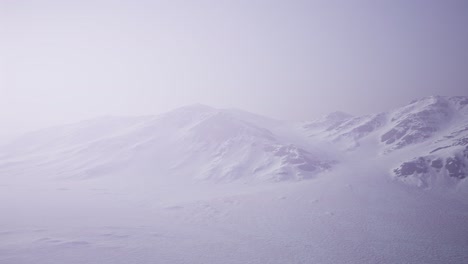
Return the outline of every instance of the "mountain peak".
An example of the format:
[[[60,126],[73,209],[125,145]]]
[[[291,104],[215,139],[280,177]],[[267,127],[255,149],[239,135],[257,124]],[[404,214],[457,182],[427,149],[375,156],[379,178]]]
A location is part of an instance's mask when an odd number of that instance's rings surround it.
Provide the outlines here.
[[[179,111],[196,112],[206,112],[213,111],[217,110],[217,109],[210,106],[199,103],[194,103],[196,104],[190,104],[176,109],[173,111]]]

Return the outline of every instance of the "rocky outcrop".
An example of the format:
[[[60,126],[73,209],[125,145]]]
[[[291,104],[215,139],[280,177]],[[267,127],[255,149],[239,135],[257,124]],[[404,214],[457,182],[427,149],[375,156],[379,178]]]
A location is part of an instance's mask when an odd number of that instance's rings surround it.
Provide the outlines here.
[[[462,150],[458,151],[451,155],[444,157],[433,155],[417,158],[410,161],[403,162],[399,167],[393,170],[393,171],[397,177],[416,177],[421,178],[425,176],[425,174],[434,174],[448,177],[459,180],[464,179],[468,177],[468,146]]]

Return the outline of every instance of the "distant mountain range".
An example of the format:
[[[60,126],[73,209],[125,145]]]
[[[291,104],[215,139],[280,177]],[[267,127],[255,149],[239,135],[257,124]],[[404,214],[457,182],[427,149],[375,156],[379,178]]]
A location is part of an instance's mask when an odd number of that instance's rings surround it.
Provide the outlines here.
[[[408,105],[386,112],[373,115],[354,117],[341,113],[333,113],[320,120],[304,124],[303,128],[311,137],[335,143],[343,149],[351,152],[359,148],[362,142],[367,142],[367,148],[371,149],[371,153],[382,156],[391,156],[393,161],[399,163],[396,168],[389,167],[394,175],[405,181],[411,181],[421,186],[429,186],[430,182],[441,181],[455,183],[468,177],[468,97],[459,96],[453,97],[432,96],[413,101]]]
[[[357,161],[372,166],[382,166],[388,169],[388,176],[406,183],[426,188],[460,188],[453,186],[467,185],[468,169],[468,97],[453,97],[429,96],[412,102],[402,107],[374,115],[354,116],[337,111],[315,121],[299,122],[280,121],[234,109],[217,109],[201,105],[187,106],[158,116],[126,117],[104,117],[72,124],[54,127],[26,134],[0,148],[0,177],[14,177],[19,179],[32,176],[38,179],[55,180],[59,179],[80,180],[117,175],[131,175],[132,179],[139,176],[177,179],[177,180],[256,183],[279,181],[296,181],[319,177],[322,172],[332,171],[339,163]]]

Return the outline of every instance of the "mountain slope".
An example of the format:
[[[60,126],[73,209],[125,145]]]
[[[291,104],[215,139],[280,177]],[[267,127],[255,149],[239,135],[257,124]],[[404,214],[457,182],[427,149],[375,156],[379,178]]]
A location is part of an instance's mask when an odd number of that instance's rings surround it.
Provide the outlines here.
[[[56,179],[87,179],[115,175],[142,175],[148,179],[163,174],[168,178],[184,181],[208,180],[215,182],[261,182],[309,179],[324,171],[332,170],[339,161],[345,161],[358,153],[362,160],[378,155],[382,157],[380,162],[399,180],[427,188],[442,186],[456,186],[468,176],[468,97],[450,97],[432,96],[413,101],[405,106],[383,113],[355,117],[341,112],[335,112],[315,121],[298,124],[275,120],[234,109],[223,110],[201,105],[188,106],[157,116],[129,117],[106,117],[48,129],[28,134],[5,146],[0,149],[0,174],[19,179],[37,174]]]
[[[454,186],[468,176],[468,160],[467,156],[468,148],[468,97],[459,96],[455,97],[432,96],[413,101],[407,105],[390,111],[373,115],[354,117],[348,115],[328,116],[323,119],[303,124],[301,128],[304,134],[313,139],[318,138],[322,140],[335,142],[340,149],[351,152],[359,148],[363,143],[370,153],[360,152],[363,158],[369,154],[382,156],[382,162],[387,164],[388,168],[397,178],[409,183],[428,188],[444,185]]]
[[[414,263],[418,264],[465,263],[468,256],[468,206],[467,199],[468,181],[458,173],[466,160],[455,163],[449,157],[465,158],[467,122],[464,98],[428,97],[414,102],[407,106],[383,113],[356,117],[341,113],[335,113],[315,122],[301,123],[278,121],[236,110],[221,110],[199,105],[181,108],[159,116],[101,118],[34,132],[0,148],[0,263],[74,264],[87,263],[114,264],[141,263],[201,263],[205,264],[316,263]],[[392,142],[382,141],[382,135],[397,130],[402,132]],[[415,188],[401,182],[424,187]]]
[[[78,179],[98,177],[118,173],[154,175],[162,171],[169,175],[200,179],[229,182],[234,180],[257,181],[299,180],[312,177],[318,172],[330,169],[335,162],[328,157],[321,157],[289,142],[277,136],[268,129],[256,125],[250,121],[260,117],[246,113],[240,114],[231,110],[221,110],[199,105],[181,108],[159,116],[128,118],[102,118],[44,130],[29,134],[2,148],[0,152],[0,174],[14,176],[35,174],[48,175],[54,178],[73,178]]]

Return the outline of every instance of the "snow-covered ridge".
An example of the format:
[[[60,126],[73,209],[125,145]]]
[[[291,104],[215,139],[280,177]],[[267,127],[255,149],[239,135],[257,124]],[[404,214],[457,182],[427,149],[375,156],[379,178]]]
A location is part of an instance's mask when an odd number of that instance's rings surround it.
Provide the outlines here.
[[[201,105],[184,107],[158,116],[127,118],[101,118],[30,133],[3,147],[0,151],[0,174],[14,176],[40,172],[52,178],[91,178],[120,173],[133,174],[143,174],[160,178],[160,172],[164,171],[167,177],[185,177],[191,179],[201,179],[227,182],[236,180],[249,181],[264,181],[297,180],[311,178],[319,172],[330,169],[335,162],[328,158],[318,156],[277,136],[267,128],[256,125],[250,120],[259,120],[259,116],[238,111],[217,109]],[[267,118],[262,119],[267,124]]]
[[[393,149],[399,149],[415,143],[418,147],[414,151],[413,158],[405,161],[394,170],[395,175],[406,180],[409,178],[417,181],[419,185],[431,187],[439,185],[442,180],[446,184],[452,185],[460,180],[465,179],[468,175],[468,97],[449,97],[434,96],[413,102],[395,112],[392,119],[396,126],[382,136],[382,140],[387,144],[393,145]]]
[[[279,121],[233,109],[217,109],[201,105],[189,106],[156,116],[132,117],[105,117],[33,132],[0,148],[0,253],[0,263],[116,263],[240,263],[464,263],[467,258],[467,198],[468,123],[463,98],[432,98],[418,100],[401,108],[378,114],[359,116],[335,113],[315,121],[302,123]],[[391,143],[382,140],[382,135],[400,128],[405,132]]]
[[[406,181],[411,178],[421,186],[430,186],[433,179],[448,178],[451,185],[468,176],[468,158],[466,157],[468,141],[468,97],[460,96],[453,97],[429,96],[412,102],[402,107],[378,114],[354,117],[346,114],[331,115],[315,121],[303,124],[301,128],[308,137],[334,142],[338,148],[347,151],[353,151],[358,150],[363,142],[372,153],[382,155],[382,160],[390,160],[387,165],[394,175]],[[394,167],[393,162],[399,164]],[[359,155],[364,155],[361,150]]]
[[[431,96],[410,103],[402,107],[381,113],[362,116],[354,116],[341,112],[335,112],[317,120],[299,124],[276,120],[235,109],[218,109],[202,105],[194,105],[183,107],[161,115],[137,117],[105,117],[33,132],[0,148],[0,174],[12,177],[24,176],[39,172],[51,178],[87,179],[117,174],[175,178],[181,180],[207,180],[217,182],[241,181],[245,182],[294,181],[312,178],[324,171],[332,170],[339,161],[358,157],[363,160],[379,157],[380,166],[386,166],[396,178],[422,186],[430,186],[442,179],[448,179],[451,186],[468,177],[468,97],[453,97]]]

